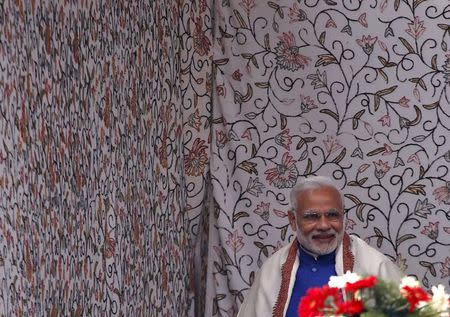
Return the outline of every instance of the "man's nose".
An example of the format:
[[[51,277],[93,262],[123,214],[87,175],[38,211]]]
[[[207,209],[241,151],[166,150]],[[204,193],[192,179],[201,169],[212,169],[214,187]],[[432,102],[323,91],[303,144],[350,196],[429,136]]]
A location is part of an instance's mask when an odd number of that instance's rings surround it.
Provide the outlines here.
[[[318,222],[317,223],[317,228],[323,230],[328,230],[330,227],[330,223],[328,219],[326,218],[324,214],[322,214]]]

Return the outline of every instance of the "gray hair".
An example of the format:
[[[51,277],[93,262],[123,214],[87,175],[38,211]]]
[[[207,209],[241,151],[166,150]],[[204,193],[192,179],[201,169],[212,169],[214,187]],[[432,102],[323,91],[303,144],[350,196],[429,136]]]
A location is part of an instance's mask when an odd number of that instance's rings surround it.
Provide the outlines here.
[[[292,209],[295,211],[297,210],[297,196],[301,193],[312,189],[316,189],[325,187],[329,187],[333,188],[340,194],[341,202],[342,206],[344,206],[344,199],[343,194],[331,178],[324,176],[311,176],[313,177],[306,178],[302,180],[293,187],[290,193],[290,200]]]

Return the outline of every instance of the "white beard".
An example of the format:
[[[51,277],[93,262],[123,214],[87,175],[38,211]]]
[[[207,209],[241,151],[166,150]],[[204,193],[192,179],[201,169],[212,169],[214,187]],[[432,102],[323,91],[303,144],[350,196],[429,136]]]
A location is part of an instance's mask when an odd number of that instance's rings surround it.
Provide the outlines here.
[[[338,232],[333,229],[331,229],[325,232],[316,230],[312,232],[307,236],[303,235],[303,234],[298,228],[296,232],[297,234],[297,239],[301,246],[315,255],[324,255],[333,252],[342,241],[343,240],[344,230]],[[334,239],[327,245],[317,245],[317,244],[312,237],[316,235],[320,235],[321,234],[334,234]]]

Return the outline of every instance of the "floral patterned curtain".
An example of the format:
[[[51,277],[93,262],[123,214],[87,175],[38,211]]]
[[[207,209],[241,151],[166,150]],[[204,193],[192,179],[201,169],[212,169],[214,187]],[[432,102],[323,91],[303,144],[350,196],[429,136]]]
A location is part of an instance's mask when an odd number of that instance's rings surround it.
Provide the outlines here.
[[[217,1],[215,24],[213,118],[211,172],[215,212],[211,216],[208,285],[206,315],[235,316],[253,280],[255,273],[267,257],[293,238],[288,223],[289,191],[301,178],[316,174],[332,176],[345,194],[346,229],[364,239],[387,255],[409,274],[416,275],[426,288],[438,283],[450,286],[450,247],[450,149],[447,142],[450,124],[450,60],[449,7],[445,1],[398,0],[348,1],[310,0],[288,1],[241,1]]]
[[[183,29],[187,24],[180,17],[189,15],[191,3],[168,1],[19,1],[2,1],[0,8],[0,131],[2,138],[0,146],[0,316],[194,316],[193,251],[189,219],[184,211],[185,202],[184,173],[190,172],[183,164],[186,85],[181,69],[191,53],[194,27],[189,32]],[[180,42],[181,30],[190,35],[191,41]]]
[[[416,275],[426,287],[439,283],[449,286],[450,268],[450,193],[449,178],[450,149],[446,143],[449,129],[450,47],[449,7],[444,1],[402,0],[308,0],[288,1],[220,0],[134,1],[120,2],[96,0],[72,2],[16,0],[3,2],[0,8],[0,129],[2,137],[0,144],[0,315],[23,315],[235,316],[259,267],[267,257],[293,238],[286,218],[289,190],[300,178],[315,174],[331,175],[345,192],[348,230],[359,235],[397,262],[407,273]]]

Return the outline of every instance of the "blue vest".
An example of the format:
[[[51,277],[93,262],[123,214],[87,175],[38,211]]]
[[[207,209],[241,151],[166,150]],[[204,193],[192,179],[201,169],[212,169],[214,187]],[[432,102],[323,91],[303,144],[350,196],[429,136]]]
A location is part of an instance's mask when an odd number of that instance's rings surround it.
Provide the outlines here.
[[[316,259],[299,246],[298,251],[300,263],[296,273],[295,281],[288,307],[286,317],[298,317],[298,307],[300,303],[300,299],[305,295],[307,290],[312,287],[321,287],[328,284],[330,276],[334,276],[337,275],[335,269],[335,252],[320,256]]]

